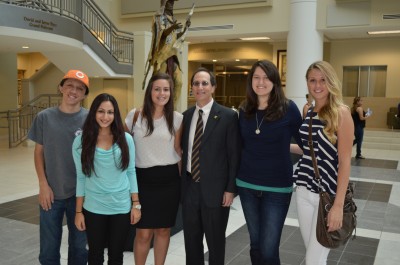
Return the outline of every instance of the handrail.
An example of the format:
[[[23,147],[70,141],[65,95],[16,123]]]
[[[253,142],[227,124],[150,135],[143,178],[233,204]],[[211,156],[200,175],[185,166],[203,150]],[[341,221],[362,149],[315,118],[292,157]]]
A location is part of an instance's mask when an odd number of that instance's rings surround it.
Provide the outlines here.
[[[61,98],[61,94],[43,94],[36,97],[21,107],[16,109],[9,110],[5,112],[0,112],[0,114],[7,114],[4,116],[0,115],[0,120],[6,118],[7,120],[7,127],[1,127],[4,128],[8,127],[9,141],[9,149],[17,146],[25,140],[34,119],[39,112],[47,108],[52,107],[59,105]]]
[[[124,63],[133,64],[133,33],[119,30],[103,12],[93,0],[70,0],[66,1],[60,0],[34,0],[30,1],[26,0],[0,0],[2,2],[23,7],[31,8],[69,18],[83,25],[112,56],[119,62]]]

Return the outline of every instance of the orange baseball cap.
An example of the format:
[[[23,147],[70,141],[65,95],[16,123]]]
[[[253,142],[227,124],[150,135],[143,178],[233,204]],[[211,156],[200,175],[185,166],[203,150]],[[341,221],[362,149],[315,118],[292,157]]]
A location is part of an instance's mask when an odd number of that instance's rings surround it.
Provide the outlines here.
[[[75,79],[80,81],[85,84],[86,88],[86,92],[85,94],[86,96],[89,92],[89,79],[87,75],[81,71],[79,70],[69,70],[65,75],[63,78],[63,80],[66,79]]]

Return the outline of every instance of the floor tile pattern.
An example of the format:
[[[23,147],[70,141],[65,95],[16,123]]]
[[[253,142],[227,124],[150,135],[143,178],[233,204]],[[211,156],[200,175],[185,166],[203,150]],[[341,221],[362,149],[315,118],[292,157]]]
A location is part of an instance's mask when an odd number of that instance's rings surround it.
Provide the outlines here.
[[[363,154],[367,159],[352,159],[351,179],[355,184],[355,198],[358,208],[357,212],[358,222],[355,240],[350,240],[346,245],[331,251],[328,257],[328,265],[335,264],[347,265],[352,264],[394,265],[400,264],[400,151],[386,150],[363,149]],[[33,146],[29,144],[12,149],[0,144],[0,211],[0,265],[34,265],[39,264],[37,258],[39,251],[39,234],[38,188],[36,175],[33,162]],[[245,265],[250,264],[249,249],[249,238],[239,198],[236,198],[231,209],[227,233],[226,264],[233,265]],[[298,226],[295,196],[293,196],[291,204],[282,234],[280,250],[282,264],[289,265],[304,265],[305,250]],[[185,254],[180,219],[178,219],[177,225],[174,229],[165,265],[185,265]],[[67,264],[67,229],[64,225],[64,233],[61,250],[61,265]],[[132,251],[126,251],[124,255],[124,264],[134,264]],[[146,265],[154,265],[153,253],[151,249]],[[204,256],[208,258],[207,248]],[[355,154],[355,148],[353,148],[353,158]],[[131,250],[129,244],[127,244],[127,249]]]

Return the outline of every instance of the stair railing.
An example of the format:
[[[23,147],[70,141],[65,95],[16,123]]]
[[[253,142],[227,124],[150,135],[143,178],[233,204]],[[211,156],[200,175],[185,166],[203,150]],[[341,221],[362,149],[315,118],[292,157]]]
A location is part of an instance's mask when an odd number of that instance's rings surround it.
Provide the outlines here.
[[[47,108],[57,106],[60,104],[62,98],[60,94],[41,94],[18,109],[10,110],[1,113],[5,114],[7,121],[8,126],[9,144],[9,149],[17,146],[25,140],[26,140],[28,133],[34,119],[39,112]]]

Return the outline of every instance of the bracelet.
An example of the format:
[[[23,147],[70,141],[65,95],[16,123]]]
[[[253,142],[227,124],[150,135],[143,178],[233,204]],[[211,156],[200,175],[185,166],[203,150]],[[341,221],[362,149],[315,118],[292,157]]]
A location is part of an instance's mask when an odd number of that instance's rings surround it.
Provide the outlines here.
[[[76,213],[82,213],[82,211],[76,211]]]
[[[139,202],[139,200],[132,200],[132,204],[134,202]]]

